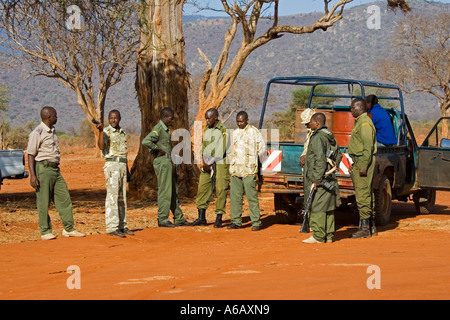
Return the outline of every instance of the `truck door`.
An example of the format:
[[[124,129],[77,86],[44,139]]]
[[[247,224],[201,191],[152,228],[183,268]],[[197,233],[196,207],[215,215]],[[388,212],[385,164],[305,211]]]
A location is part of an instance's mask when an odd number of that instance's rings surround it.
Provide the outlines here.
[[[417,177],[418,186],[424,188],[431,188],[439,190],[450,190],[450,117],[441,117],[436,123],[418,150]]]

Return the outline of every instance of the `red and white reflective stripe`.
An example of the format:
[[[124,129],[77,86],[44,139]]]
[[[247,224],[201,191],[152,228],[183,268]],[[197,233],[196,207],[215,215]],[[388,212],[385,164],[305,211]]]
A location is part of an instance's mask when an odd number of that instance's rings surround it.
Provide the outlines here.
[[[282,153],[280,150],[269,150],[269,156],[262,164],[262,170],[266,171],[270,171],[277,172],[281,171],[281,167]]]
[[[347,153],[342,153],[343,156],[339,166],[339,174],[349,174],[349,170],[351,165],[353,162],[351,158]]]

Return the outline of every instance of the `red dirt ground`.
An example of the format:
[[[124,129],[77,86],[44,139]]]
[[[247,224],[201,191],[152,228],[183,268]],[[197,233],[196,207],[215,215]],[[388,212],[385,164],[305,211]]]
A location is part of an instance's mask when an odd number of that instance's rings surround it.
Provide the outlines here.
[[[450,299],[450,193],[438,192],[435,213],[428,215],[416,215],[412,202],[404,203],[394,202],[391,223],[379,228],[379,235],[368,239],[355,240],[347,238],[356,228],[357,218],[348,212],[337,212],[337,229],[334,242],[329,244],[305,244],[300,241],[310,236],[299,233],[300,225],[279,225],[273,211],[273,195],[263,193],[260,199],[264,229],[258,232],[251,232],[246,205],[244,215],[244,228],[240,230],[213,229],[213,205],[208,212],[209,225],[205,227],[181,227],[172,229],[156,227],[157,204],[153,201],[130,201],[127,219],[130,228],[136,230],[134,235],[123,239],[106,235],[104,229],[104,180],[101,159],[94,159],[87,153],[80,155],[63,155],[61,168],[72,195],[76,228],[88,235],[84,238],[61,238],[62,225],[55,210],[51,209],[53,228],[58,240],[40,241],[33,193],[28,180],[9,180],[4,182],[0,196],[0,299],[43,300],[51,299],[192,300],[228,300],[369,299]],[[68,289],[67,282],[72,275],[66,272],[70,265],[78,266],[80,289]],[[188,220],[192,221],[197,217],[193,199],[182,199],[182,208]],[[381,288],[370,289],[367,284],[376,275]],[[379,266],[379,273],[373,274],[369,266]],[[225,223],[229,224],[229,215],[225,215]]]

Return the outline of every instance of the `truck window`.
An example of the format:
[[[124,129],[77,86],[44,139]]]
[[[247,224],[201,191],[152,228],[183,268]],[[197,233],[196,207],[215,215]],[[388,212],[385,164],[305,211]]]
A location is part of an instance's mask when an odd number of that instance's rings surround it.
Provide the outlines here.
[[[423,147],[438,148],[450,148],[450,118],[446,117],[440,119],[435,125],[429,134],[424,141],[422,145]]]

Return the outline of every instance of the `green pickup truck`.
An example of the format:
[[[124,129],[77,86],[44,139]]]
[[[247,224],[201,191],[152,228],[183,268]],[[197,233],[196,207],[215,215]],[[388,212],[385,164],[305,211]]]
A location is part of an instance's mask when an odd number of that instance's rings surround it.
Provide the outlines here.
[[[344,157],[339,165],[337,175],[342,203],[356,209],[356,203],[352,180],[348,170],[351,162],[348,152],[348,141],[355,121],[350,112],[350,101],[359,97],[364,98],[369,94],[377,94],[380,104],[387,104],[392,107],[385,108],[390,116],[397,138],[397,144],[387,147],[378,147],[373,184],[377,224],[386,225],[389,221],[391,214],[392,200],[404,201],[413,200],[417,213],[429,213],[433,210],[437,190],[450,190],[450,140],[442,136],[441,132],[449,132],[450,117],[444,117],[438,120],[429,134],[423,141],[422,146],[418,145],[404,108],[402,92],[397,86],[365,81],[324,77],[282,77],[271,79],[267,85],[259,123],[259,129],[267,129],[271,132],[270,122],[263,126],[266,113],[273,108],[269,107],[270,94],[290,96],[293,89],[299,89],[298,85],[310,87],[309,103],[305,108],[313,108],[327,115],[327,126],[334,134]],[[262,181],[259,191],[274,194],[274,204],[275,212],[281,223],[293,223],[297,221],[298,213],[302,208],[304,195],[302,169],[299,164],[299,158],[303,151],[303,144],[307,128],[301,123],[299,115],[304,109],[298,109],[295,125],[294,141],[276,141],[271,134],[272,140],[268,141],[269,157],[262,163],[261,172]],[[333,87],[334,94],[319,94],[314,91],[320,86]],[[332,98],[333,105],[319,105],[312,103],[319,98]],[[443,125],[448,129],[443,131]]]

